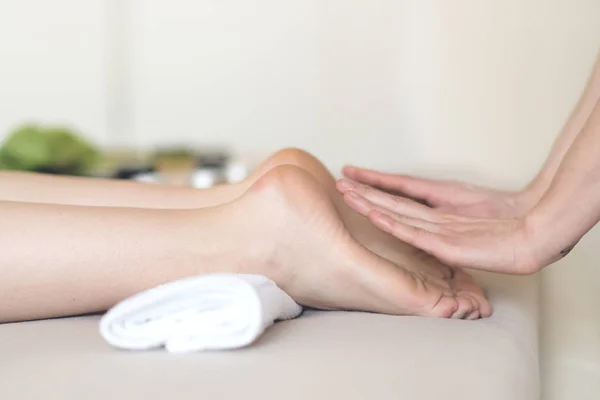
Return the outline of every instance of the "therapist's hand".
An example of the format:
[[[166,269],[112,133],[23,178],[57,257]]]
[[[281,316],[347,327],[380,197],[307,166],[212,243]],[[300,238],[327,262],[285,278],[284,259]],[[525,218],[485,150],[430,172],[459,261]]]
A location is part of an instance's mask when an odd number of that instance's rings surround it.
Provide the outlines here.
[[[337,185],[339,191],[344,194],[344,200],[352,208],[366,217],[380,229],[396,237],[402,241],[421,249],[449,265],[512,274],[532,274],[548,264],[535,253],[541,250],[536,248],[535,234],[526,217],[502,218],[485,218],[456,215],[428,207],[406,198],[389,194],[374,188],[345,180],[340,180]]]
[[[424,179],[394,174],[389,174],[366,169],[347,166],[343,171],[344,175],[351,180],[380,189],[388,193],[412,199],[443,212],[460,215],[493,218],[511,218],[523,216],[536,204],[539,198],[534,194],[527,191],[519,192],[512,192],[483,188],[460,182]]]

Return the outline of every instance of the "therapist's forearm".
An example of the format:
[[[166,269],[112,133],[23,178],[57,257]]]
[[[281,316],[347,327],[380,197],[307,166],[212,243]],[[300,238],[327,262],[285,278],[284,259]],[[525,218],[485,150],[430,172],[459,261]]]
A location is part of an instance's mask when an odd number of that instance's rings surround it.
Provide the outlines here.
[[[533,242],[534,250],[543,265],[547,265],[558,260],[567,255],[576,243],[595,225],[600,221],[600,100],[595,106],[588,121],[567,152],[548,190],[538,204],[531,212],[527,218],[528,224],[534,238]]]
[[[600,99],[600,54],[599,54],[584,91],[562,130],[561,135],[557,138],[547,159],[542,169],[536,177],[528,186],[525,192],[533,197],[535,201],[539,200],[549,188],[566,154],[573,143],[586,124],[596,104]]]

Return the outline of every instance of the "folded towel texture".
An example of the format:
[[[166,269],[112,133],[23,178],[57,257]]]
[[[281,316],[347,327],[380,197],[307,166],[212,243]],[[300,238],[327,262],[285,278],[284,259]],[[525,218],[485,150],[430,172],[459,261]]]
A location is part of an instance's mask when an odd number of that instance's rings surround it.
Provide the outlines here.
[[[240,348],[253,343],[264,331],[276,321],[295,318],[302,312],[302,308],[272,281],[264,276],[235,274],[213,274],[189,278],[165,284],[138,294],[119,303],[104,315],[100,323],[100,333],[107,342],[116,347],[129,350],[144,350],[163,347],[170,352],[181,353],[204,350],[219,350]]]

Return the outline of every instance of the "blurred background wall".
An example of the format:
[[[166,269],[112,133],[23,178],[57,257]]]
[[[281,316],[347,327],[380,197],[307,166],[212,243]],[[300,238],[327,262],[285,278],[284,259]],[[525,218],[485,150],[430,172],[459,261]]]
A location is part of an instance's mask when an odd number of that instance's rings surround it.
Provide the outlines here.
[[[300,146],[318,155],[337,173],[345,162],[405,172],[464,179],[501,187],[517,187],[531,178],[543,160],[582,89],[600,45],[600,0],[456,0],[452,1],[336,0],[85,0],[0,0],[0,139],[15,125],[30,120],[71,124],[99,145],[144,148],[177,144],[202,145],[225,144],[237,152],[261,156],[284,146]],[[550,305],[543,339],[552,356],[546,364],[547,374],[560,374],[563,364],[575,363],[573,353],[590,363],[600,352],[578,344],[600,337],[600,322],[588,318],[599,306],[580,302],[560,284],[568,280],[600,301],[588,276],[593,275],[600,283],[599,253],[593,248],[600,238],[595,230],[572,258],[582,261],[568,269],[552,267],[547,271],[544,301]],[[584,326],[556,326],[556,320],[585,318]]]
[[[319,155],[334,169],[349,162],[394,169],[469,176],[499,184],[523,184],[534,172],[579,94],[599,44],[598,0],[417,1],[313,0],[276,1],[142,0],[21,0],[17,2],[2,0],[0,6],[0,134],[29,119],[72,124],[100,145],[148,147],[183,143],[201,145],[223,143],[241,152],[267,153],[283,146],[301,146]]]

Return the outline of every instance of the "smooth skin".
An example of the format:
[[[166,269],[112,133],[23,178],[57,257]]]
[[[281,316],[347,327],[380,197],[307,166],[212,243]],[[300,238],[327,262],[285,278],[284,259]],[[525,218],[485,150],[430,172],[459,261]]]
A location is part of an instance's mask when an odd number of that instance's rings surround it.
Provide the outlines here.
[[[519,192],[504,192],[456,182],[440,181],[388,174],[354,167],[345,167],[344,174],[350,180],[340,180],[337,186],[349,206],[368,218],[378,228],[430,254],[449,265],[512,274],[532,274],[566,256],[586,233],[600,221],[600,60],[599,56],[584,92],[540,173],[525,189]]]
[[[0,218],[14,228],[0,233],[0,321],[4,322],[72,315],[103,311],[125,298],[148,288],[183,277],[214,272],[266,274],[301,304],[322,309],[357,310],[395,314],[474,319],[491,315],[492,311],[480,287],[463,271],[446,266],[433,258],[379,231],[345,205],[335,188],[335,180],[315,158],[299,150],[287,149],[271,157],[251,176],[241,183],[204,190],[167,187],[139,183],[2,172],[0,179]]]

